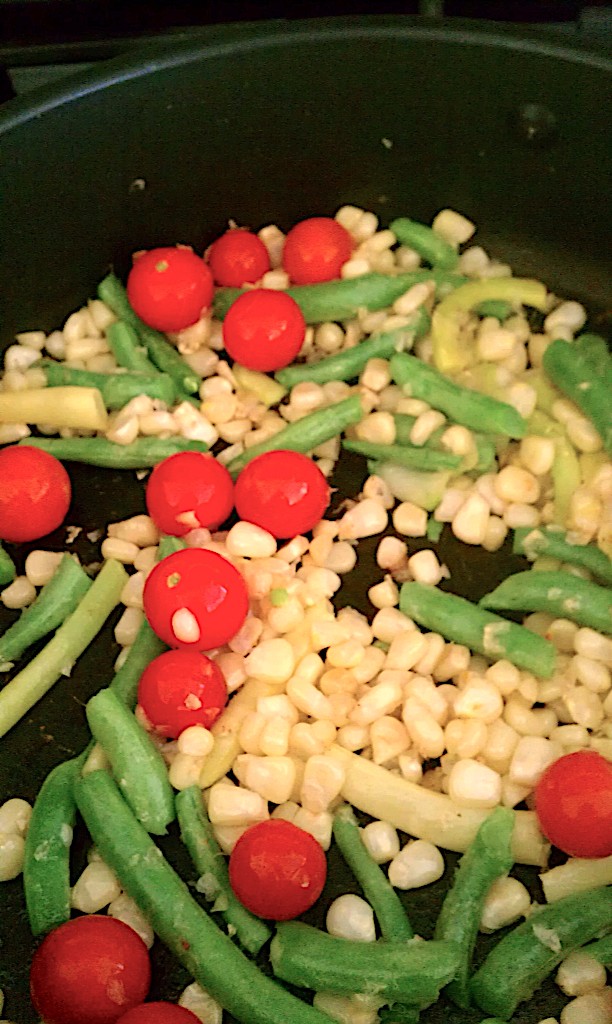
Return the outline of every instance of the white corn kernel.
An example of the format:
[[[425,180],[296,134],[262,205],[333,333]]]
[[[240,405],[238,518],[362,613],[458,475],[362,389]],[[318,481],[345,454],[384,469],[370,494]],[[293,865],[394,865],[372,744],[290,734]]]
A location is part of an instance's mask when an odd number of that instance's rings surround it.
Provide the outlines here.
[[[222,1024],[223,1014],[223,1008],[214,998],[195,981],[184,989],[178,1000],[178,1005],[189,1010],[204,1024]]]
[[[596,693],[607,693],[610,689],[612,685],[612,676],[609,668],[602,663],[581,655],[575,655],[570,662],[570,671],[573,671],[577,680],[589,689]]]
[[[529,435],[521,440],[519,447],[519,457],[523,467],[536,476],[542,476],[550,472],[555,458],[555,445],[553,439],[539,436]]]
[[[28,802],[20,798],[10,798],[0,806],[0,833],[5,833],[25,836],[27,833],[32,813],[32,807]]]
[[[424,549],[417,552],[408,559],[408,568],[414,580],[418,582],[436,586],[447,574],[444,566],[441,566],[435,552],[430,549]]]
[[[555,336],[555,331],[562,325],[570,329],[574,333],[580,330],[584,325],[586,321],[586,312],[583,306],[579,303],[575,301],[564,301],[555,308],[546,318],[544,322],[544,329],[550,336]]]
[[[109,524],[108,531],[108,536],[134,544],[140,549],[159,544],[159,531],[151,516],[140,514],[126,520]]]
[[[102,542],[101,549],[102,557],[107,560],[113,559],[127,565],[133,564],[139,550],[138,546],[131,542],[109,537]]]
[[[566,995],[575,997],[605,988],[606,982],[606,970],[604,965],[600,963],[586,951],[576,950],[563,960],[559,967],[555,980],[557,984]]]
[[[0,832],[0,882],[5,881],[9,881],[17,877],[22,872],[25,853],[25,841],[23,836],[13,833]]]
[[[476,230],[475,224],[463,215],[452,209],[445,208],[437,214],[432,223],[432,227],[434,231],[452,245],[463,245],[472,237]]]
[[[557,716],[553,708],[532,708],[529,701],[524,698],[521,693],[514,693],[507,700],[503,715],[505,722],[522,735],[533,737],[544,737],[549,736],[552,730],[558,723]]]
[[[50,581],[58,567],[64,556],[62,552],[56,552],[36,550],[29,553],[25,561],[25,575],[32,585],[36,587],[44,586]]]
[[[154,940],[154,930],[135,902],[126,893],[122,893],[111,901],[107,911],[108,915],[117,919],[128,925],[137,933],[148,948],[152,947]]]
[[[207,756],[212,751],[214,744],[214,738],[211,732],[206,728],[200,725],[195,725],[186,728],[180,734],[177,741],[177,750],[181,753],[199,758]]]
[[[445,742],[444,731],[429,710],[417,699],[410,697],[404,702],[402,710],[402,718],[416,751],[424,758],[433,758],[441,756],[445,748]]]
[[[390,412],[380,411],[375,411],[364,417],[355,427],[355,435],[359,440],[379,444],[394,444],[396,437],[396,430],[394,418]]]
[[[251,558],[264,558],[273,556],[276,552],[277,548],[276,540],[269,532],[254,524],[239,520],[230,530],[226,538],[226,547],[230,555]]]
[[[6,608],[17,610],[28,606],[36,599],[36,589],[26,576],[17,576],[12,582],[0,592],[0,599]]]
[[[454,536],[465,543],[477,545],[482,544],[486,536],[490,512],[489,504],[478,492],[474,491],[467,498],[452,518],[451,527]]]
[[[519,734],[507,724],[503,719],[499,718],[487,727],[486,741],[479,752],[482,760],[489,767],[501,774],[505,774],[508,772],[513,754],[519,741]]]
[[[419,888],[437,881],[444,874],[445,866],[444,860],[439,849],[428,841],[418,839],[406,844],[402,849],[390,862],[388,868],[388,875],[390,883],[396,888],[404,890]]]
[[[537,736],[522,736],[516,747],[510,764],[509,773],[510,782],[516,785],[528,788],[532,788],[536,786],[544,771],[562,752],[558,745],[543,737]]]
[[[216,782],[210,789],[208,793],[208,814],[211,822],[216,826],[237,826],[244,827],[269,818],[267,802],[258,794],[241,787],[228,785],[222,782]]]
[[[581,995],[566,1005],[561,1012],[560,1019],[560,1024],[607,1024],[612,1024],[612,987],[607,987],[598,991]]]
[[[369,588],[368,593],[368,597],[371,603],[375,608],[380,609],[386,607],[396,607],[399,602],[399,590],[391,576],[386,576],[383,581]]]
[[[318,813],[314,813],[302,807],[298,807],[293,820],[295,825],[312,835],[319,843],[324,850],[328,850],[331,844],[332,830],[332,815],[327,811]]]
[[[337,937],[364,942],[375,942],[376,936],[373,908],[362,898],[354,894],[344,894],[333,901],[328,909],[326,917],[326,928],[329,933]]]
[[[174,635],[179,642],[184,643],[195,643],[199,641],[201,636],[201,630],[196,616],[186,607],[181,607],[173,613],[171,620],[171,628]]]
[[[449,754],[455,755],[460,759],[473,759],[481,752],[487,741],[487,728],[483,721],[475,720],[462,721],[458,719],[453,719],[445,726],[445,735],[446,749]]]
[[[168,772],[169,780],[173,788],[179,791],[186,789],[198,784],[201,772],[205,762],[205,758],[177,751],[169,767]]]
[[[138,608],[130,607],[125,610],[115,627],[114,632],[115,641],[121,647],[133,645],[139,629],[144,619],[144,613]]]
[[[245,663],[245,670],[249,676],[275,683],[282,683],[287,681],[293,673],[295,668],[295,656],[290,643],[285,638],[275,638],[263,641],[248,654]]]
[[[237,757],[234,763],[234,769],[236,776],[246,788],[260,795],[263,799],[277,804],[287,801],[292,794],[296,778],[296,764],[292,757],[284,756],[260,756],[249,754],[244,754]]]
[[[480,932],[490,933],[513,923],[523,916],[527,914],[531,905],[531,897],[527,889],[519,880],[509,877],[502,877],[495,880],[488,891],[482,910],[480,921]]]
[[[305,809],[313,813],[320,813],[326,811],[333,802],[340,794],[345,781],[346,772],[340,762],[328,756],[314,754],[306,762],[300,793],[300,802]]]
[[[384,531],[388,522],[388,513],[381,503],[371,498],[367,498],[359,502],[345,513],[339,523],[339,531],[338,535],[340,540],[355,540],[375,535]]]
[[[390,714],[400,706],[403,698],[403,688],[400,680],[390,680],[381,682],[367,689],[360,699],[350,717],[353,722],[359,725],[369,725],[382,716]]]
[[[313,718],[333,718],[333,707],[328,697],[323,694],[309,681],[294,674],[287,682],[287,695],[301,712]]]
[[[372,723],[370,727],[370,744],[372,752],[372,762],[383,765],[395,760],[410,748],[410,738],[404,724],[395,717],[383,715]]]
[[[392,514],[392,519],[393,525],[396,531],[404,536],[417,537],[421,537],[426,535],[427,525],[427,512],[423,509],[411,502],[405,501],[397,505]]]
[[[410,670],[416,665],[427,649],[427,641],[425,635],[410,627],[392,637],[385,663],[385,669]]]
[[[576,654],[584,656],[603,663],[612,667],[612,638],[609,638],[587,627],[583,627],[577,630],[574,639],[574,649]]]
[[[448,787],[449,795],[453,801],[463,806],[477,808],[491,808],[500,804],[501,796],[502,780],[499,774],[489,767],[469,758],[465,758],[456,762],[451,770],[448,781]]]
[[[371,822],[361,830],[361,838],[372,859],[379,864],[386,863],[399,853],[400,847],[399,837],[396,829],[388,822],[375,820]]]
[[[488,724],[492,723],[501,716],[503,709],[503,700],[499,691],[494,684],[487,680],[475,678],[469,681],[457,696],[454,702],[454,711],[457,717],[464,718],[478,719]]]
[[[375,638],[385,643],[391,643],[396,636],[403,632],[416,632],[415,623],[396,608],[384,608],[377,612],[372,621],[372,631]]]
[[[90,914],[97,913],[118,897],[122,891],[118,880],[113,872],[102,860],[89,863],[85,868],[77,880],[71,891],[71,903],[72,907],[85,913]]]
[[[585,686],[577,685],[566,693],[563,699],[571,717],[572,721],[588,729],[595,730],[599,729],[604,719],[604,710],[600,697]]]

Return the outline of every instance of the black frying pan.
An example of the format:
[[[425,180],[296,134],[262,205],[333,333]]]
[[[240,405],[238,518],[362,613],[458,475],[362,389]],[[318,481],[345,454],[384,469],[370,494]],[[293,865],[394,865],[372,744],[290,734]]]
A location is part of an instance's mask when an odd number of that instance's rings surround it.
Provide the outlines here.
[[[443,205],[459,209],[479,223],[478,241],[521,273],[537,275],[562,294],[584,300],[591,312],[590,327],[605,329],[610,313],[612,215],[609,202],[612,63],[606,59],[541,39],[465,23],[437,24],[384,17],[216,28],[187,45],[149,50],[9,104],[0,116],[0,345],[8,345],[15,330],[53,327],[89,295],[110,264],[125,272],[133,249],[182,241],[203,248],[232,219],[258,227],[273,220],[286,229],[297,219],[351,202],[376,211],[385,222],[402,213],[427,220]],[[69,680],[63,680],[0,744],[0,802],[13,794],[32,800],[49,768],[86,745],[83,703],[109,679],[116,651],[109,631],[85,653]],[[75,494],[68,522],[85,528],[75,546],[86,561],[98,556],[85,531],[143,510],[142,486],[132,474],[70,467]],[[28,997],[28,967],[33,948],[24,912],[20,881],[0,888],[0,985],[7,997],[4,1015],[19,1024],[37,1021]],[[491,557],[442,537],[441,554],[452,569],[452,589],[475,600],[518,563],[505,552]],[[446,877],[437,885],[412,893],[407,901],[417,930],[427,936],[457,859],[448,855]],[[175,998],[189,980],[163,949],[156,949],[153,997]],[[374,575],[370,543],[360,554],[359,567],[341,593],[346,601],[367,610],[365,592]],[[563,999],[551,983],[516,1017],[519,1024],[532,1024],[559,1011]],[[481,1013],[461,1013],[443,1002],[423,1014],[423,1024],[480,1022]],[[353,884],[332,850],[329,881],[321,906]],[[343,464],[336,482],[346,494],[356,492],[364,476],[364,465],[357,459]],[[161,845],[188,878],[189,867],[174,833]],[[538,897],[537,873],[518,869]],[[66,534],[60,529],[47,546],[63,548]],[[77,837],[77,861],[84,856],[82,836]],[[3,612],[0,628],[12,617]]]

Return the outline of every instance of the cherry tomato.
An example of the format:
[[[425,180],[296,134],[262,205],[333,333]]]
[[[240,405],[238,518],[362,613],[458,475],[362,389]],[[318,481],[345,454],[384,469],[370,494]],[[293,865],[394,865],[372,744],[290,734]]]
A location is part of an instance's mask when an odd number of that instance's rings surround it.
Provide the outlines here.
[[[313,217],[297,223],[288,233],[285,240],[282,260],[284,268],[295,284],[307,284],[328,281],[339,277],[342,266],[350,257],[354,247],[354,243],[350,234],[345,228],[332,218],[324,217]]]
[[[32,446],[20,445],[4,448],[0,453],[0,539],[12,542],[23,542],[41,538],[55,529],[62,523],[67,513],[71,498],[71,486],[69,477],[61,462],[53,456]]]
[[[177,332],[197,322],[202,313],[211,303],[213,291],[212,275],[206,263],[189,248],[161,247],[152,249],[137,257],[127,279],[127,293],[131,306],[140,318],[149,326],[163,332]]]
[[[168,556],[154,566],[146,580],[143,596],[145,614],[151,626],[158,636],[171,647],[197,650],[209,650],[222,645],[234,636],[244,622],[248,609],[248,597],[245,582],[238,570],[225,558],[216,552],[193,548],[180,550]]]
[[[178,452],[157,464],[150,475],[146,488],[146,504],[149,513],[161,532],[175,536],[182,536],[197,527],[216,529],[231,513],[233,506],[233,481],[227,469],[212,456],[197,452]]]
[[[200,1019],[191,1011],[174,1003],[165,1001],[153,1001],[143,1003],[129,1010],[119,1018],[118,1024],[201,1024]]]
[[[199,651],[191,650],[171,650],[160,655],[152,660],[141,675],[138,687],[138,702],[155,731],[162,736],[175,739],[188,726],[200,725],[209,728],[219,716],[228,699],[227,688],[223,674],[215,662]]]
[[[544,772],[535,790],[535,806],[541,830],[554,845],[572,857],[587,858],[599,858],[612,856],[612,764],[597,752],[586,750],[564,755],[551,764]]]
[[[209,265],[215,281],[219,286],[239,287],[244,284],[257,282],[270,268],[270,261],[268,251],[264,243],[253,233],[245,229],[231,229],[217,239],[210,248],[208,258]]]
[[[229,879],[236,896],[251,912],[261,917],[276,920],[287,920],[297,917],[311,907],[320,895],[326,880],[327,862],[321,846],[312,836],[289,821],[278,819],[269,819],[249,827],[239,838],[232,851],[229,862]]]
[[[47,935],[35,953],[30,970],[30,985],[33,1004],[46,1024],[113,1024],[125,1011],[142,1002],[147,995],[151,978],[151,967],[148,951],[143,941],[131,927],[120,920],[102,915],[91,915],[75,918],[59,926]]]
[[[277,370],[291,363],[296,357],[303,343],[306,327],[303,315],[297,303],[285,292],[260,288],[242,293],[231,305],[223,323],[223,339],[226,350],[233,360],[250,369],[265,372]]]
[[[235,485],[235,506],[241,519],[254,523],[278,538],[292,537],[310,531],[321,518],[329,502],[330,490],[325,477],[309,456],[286,450],[273,450],[255,458],[240,472]]]

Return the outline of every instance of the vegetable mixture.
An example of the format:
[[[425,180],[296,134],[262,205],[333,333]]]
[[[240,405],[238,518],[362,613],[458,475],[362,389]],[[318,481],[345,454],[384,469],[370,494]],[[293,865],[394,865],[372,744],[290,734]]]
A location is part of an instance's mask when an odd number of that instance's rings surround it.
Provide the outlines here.
[[[220,1024],[225,1011],[242,1024],[416,1024],[441,997],[490,1024],[514,1020],[550,973],[568,999],[559,1024],[611,1024],[612,1008],[612,786],[612,357],[603,338],[585,331],[586,311],[470,245],[475,226],[453,210],[441,210],[430,227],[401,216],[382,229],[373,213],[346,205],[334,216],[303,219],[285,235],[278,227],[231,227],[202,255],[181,244],[137,253],[125,286],[112,272],[99,284],[98,295],[54,332],[25,331],[6,352],[0,386],[0,601],[20,614],[0,637],[0,736],[4,736],[75,664],[115,611],[116,672],[84,706],[92,742],[49,774],[32,807],[17,792],[0,807],[0,881],[23,877],[28,918],[38,944],[30,972],[33,1005],[45,1024]],[[143,512],[105,526],[98,565],[82,565],[69,547],[80,528],[68,526],[64,553],[45,549],[45,536],[65,524],[71,501],[71,466],[79,462],[137,473],[143,484]],[[512,548],[524,565],[475,603],[462,597],[437,545],[443,533],[489,553]],[[170,949],[193,979],[176,1003],[148,999],[154,936]],[[463,855],[428,935],[415,935],[407,892],[436,883],[447,870],[443,850]],[[367,591],[368,616],[342,601],[342,582],[373,542],[378,576]],[[177,829],[193,864],[188,878],[180,877],[155,841]],[[354,891],[327,898],[328,851],[344,860],[354,879]],[[75,880],[70,850],[78,810],[90,837],[89,862]],[[535,900],[517,875],[520,863],[539,867],[543,897]],[[338,460],[352,468],[353,493],[333,496]],[[308,923],[308,911],[324,899],[325,930]],[[478,932],[502,935],[482,954]],[[42,541],[24,560],[18,544]]]

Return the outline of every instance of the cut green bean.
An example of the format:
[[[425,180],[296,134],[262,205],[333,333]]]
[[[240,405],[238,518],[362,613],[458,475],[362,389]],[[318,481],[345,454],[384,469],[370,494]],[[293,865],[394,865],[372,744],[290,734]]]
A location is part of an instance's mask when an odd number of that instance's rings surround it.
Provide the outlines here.
[[[419,1024],[420,1016],[420,1010],[416,1007],[405,1004],[396,1003],[391,1006],[384,1006],[379,1011],[378,1017],[380,1024]]]
[[[64,620],[75,610],[79,602],[93,583],[80,565],[68,553],[64,555],[56,571],[48,583],[42,588],[34,602],[22,612],[20,617],[0,638],[0,663],[14,662],[32,645],[59,627]]]
[[[4,548],[0,542],[0,587],[9,584],[16,577],[16,568],[13,561]]]
[[[288,425],[276,434],[264,441],[247,449],[228,464],[228,471],[235,477],[254,458],[266,452],[274,450],[290,450],[302,453],[306,453],[343,432],[347,427],[360,421],[363,416],[361,398],[357,393],[337,403],[317,410]]]
[[[139,681],[144,670],[151,661],[167,649],[166,645],[156,635],[145,618],[140,626],[136,637],[122,666],[115,674],[109,685],[111,689],[117,696],[130,710],[134,709],[137,703],[137,694]]]
[[[593,958],[608,969],[612,968],[612,933],[596,941],[585,945],[582,950],[585,954]]]
[[[235,933],[240,945],[248,952],[255,956],[272,935],[271,930],[264,921],[250,913],[236,897],[230,884],[226,860],[218,844],[204,806],[202,792],[198,786],[192,786],[176,794],[175,803],[181,836],[203,883],[202,891],[209,902],[214,902],[213,912],[218,911],[227,923],[230,934]]]
[[[472,979],[470,987],[472,996],[478,1006],[486,1012],[500,1016],[504,1020],[508,1020],[523,1000],[528,1000],[558,964],[576,949],[612,928],[612,886],[567,897],[532,913],[526,921],[515,927],[494,947]]]
[[[106,754],[123,795],[140,823],[150,832],[157,835],[165,834],[168,824],[175,818],[174,797],[165,763],[160,752],[146,732],[138,723],[132,712],[122,702],[116,692],[108,688],[100,691],[87,702],[86,709],[87,720],[93,735]]]
[[[383,939],[391,941],[405,942],[413,938],[414,934],[407,914],[399,897],[388,880],[384,872],[372,858],[363,842],[360,829],[352,809],[349,805],[345,804],[336,811],[333,820],[333,836],[346,862],[354,875],[377,918]]]
[[[77,462],[106,468],[123,469],[139,469],[150,468],[175,453],[185,451],[208,452],[208,447],[204,442],[187,440],[181,437],[162,438],[156,437],[140,437],[128,445],[120,445],[101,437],[46,438],[38,437],[27,438],[28,444],[48,452],[62,461]]]
[[[410,326],[375,335],[350,348],[312,363],[294,364],[278,371],[274,378],[285,387],[290,388],[301,382],[307,381],[320,384],[336,380],[349,381],[358,378],[369,360],[375,358],[389,359],[395,352],[412,347],[414,340],[426,332],[429,318],[424,309],[420,318],[414,327]]]
[[[426,363],[407,353],[398,353],[391,358],[391,372],[394,379],[407,396],[421,399],[445,413],[455,422],[470,428],[492,434],[498,434],[519,439],[526,433],[526,422],[514,407],[489,396],[460,386]]]
[[[400,593],[400,610],[426,629],[438,632],[448,640],[464,645],[492,660],[506,659],[516,666],[543,677],[550,677],[554,672],[556,651],[551,643],[522,626],[491,613],[459,596],[444,592],[431,585],[415,582],[407,582],[402,585]]]
[[[543,358],[543,366],[547,375],[558,388],[575,403],[591,422],[602,439],[604,447],[608,453],[612,455],[612,404],[610,397],[612,390],[612,359],[607,372],[598,373],[591,360],[582,355],[578,347],[561,339],[556,339],[546,348]]]
[[[405,217],[394,219],[389,226],[391,231],[395,234],[398,242],[414,250],[431,266],[444,271],[452,271],[456,269],[459,259],[456,248],[435,232],[431,227]]]
[[[270,959],[275,975],[286,982],[320,991],[336,992],[341,994],[374,993],[391,1002],[397,1001],[424,1009],[436,1001],[440,991],[453,977],[459,962],[458,946],[450,942],[412,940],[408,942],[360,942],[337,937],[301,922],[280,922],[270,948]]]
[[[436,284],[438,294],[463,285],[467,279],[462,276],[434,269],[419,269],[394,276],[373,272],[351,279],[342,279],[320,283],[290,287],[286,291],[298,304],[308,325],[330,321],[343,321],[355,317],[359,309],[364,308],[370,311],[377,311],[390,306],[416,283],[432,281]],[[215,294],[213,307],[215,317],[223,320],[233,302],[245,290],[238,288],[220,288]]]
[[[170,344],[165,335],[149,327],[139,318],[130,305],[125,288],[115,274],[111,273],[99,283],[98,297],[107,304],[117,316],[133,328],[144,345],[153,364],[161,371],[168,374],[174,381],[179,391],[190,395],[198,392],[202,379],[192,370],[174,347]]]
[[[70,367],[64,364],[45,360],[39,364],[45,375],[49,387],[64,386],[96,387],[102,395],[106,407],[112,410],[121,409],[134,398],[140,395],[163,401],[167,406],[172,406],[176,399],[176,390],[174,382],[169,375],[155,371],[147,375],[141,373],[129,372],[102,373]]]
[[[426,532],[426,536],[433,544],[438,542],[443,531],[444,525],[443,523],[436,520],[430,516],[427,521]]]
[[[141,342],[136,330],[128,323],[118,319],[107,328],[106,333],[108,343],[118,365],[130,370],[147,374],[158,372],[156,366],[147,358],[145,346]]]
[[[441,451],[428,447],[419,447],[406,444],[379,444],[370,442],[353,440],[342,440],[342,447],[348,450],[377,461],[393,463],[417,470],[434,471],[449,469],[458,469],[462,462],[462,458],[447,451]]]
[[[563,530],[552,527],[542,527],[534,528],[524,527],[514,529],[513,552],[525,556],[531,561],[542,555],[554,558],[566,563],[582,566],[603,583],[612,586],[612,560],[599,548],[594,544],[581,545],[570,542]]]
[[[612,371],[612,355],[605,339],[599,335],[589,332],[585,332],[576,338],[573,345],[579,355],[589,363],[597,376],[607,379]]]
[[[494,439],[488,435],[472,431],[477,455],[477,463],[467,471],[481,474],[487,472],[495,465],[496,455],[496,448]],[[416,417],[405,414],[395,414],[394,415],[396,434],[395,443],[401,445],[411,445],[410,440],[412,429],[416,421]],[[426,449],[434,448],[448,451],[441,446],[441,439],[448,427],[444,425],[432,432],[422,447]]]
[[[564,571],[536,572],[528,570],[508,577],[496,588],[481,599],[480,606],[487,609],[533,612],[538,611],[547,612],[557,617],[567,618],[577,623],[603,633],[612,634],[612,591]]]
[[[401,501],[409,501],[428,511],[433,511],[442,499],[445,490],[452,475],[449,471],[432,472],[413,469],[390,462],[384,462],[373,460],[368,460],[368,472],[372,475],[380,476],[389,488],[394,497]]]
[[[455,977],[447,989],[448,996],[461,1008],[466,1009],[470,1006],[469,979],[473,954],[485,899],[492,884],[499,878],[508,874],[513,864],[511,845],[515,816],[512,810],[500,806],[491,812],[480,827],[474,840],[461,859],[454,881],[445,898],[436,923],[434,938],[441,940],[449,940],[457,944],[461,952],[459,967]]]
[[[26,838],[23,877],[26,904],[31,931],[35,937],[45,934],[69,919],[71,914],[71,895],[69,859],[76,814],[73,786],[82,762],[82,757],[64,762],[55,767],[46,778],[35,800]]]
[[[96,636],[119,601],[122,589],[129,578],[122,564],[114,560],[107,560],[90,588],[74,611],[65,621],[39,654],[0,691],[0,737],[6,734],[44,695],[62,675],[67,673]]]
[[[160,539],[157,555],[157,561],[160,561],[167,556],[185,548],[187,546],[185,541],[181,538],[170,535],[163,535]]]
[[[329,1024],[329,1018],[294,996],[264,974],[254,962],[248,959],[193,898],[189,890],[133,815],[109,775],[103,771],[95,771],[79,779],[75,786],[76,801],[91,836],[105,862],[114,870],[124,889],[138,905],[158,935],[194,979],[241,1024],[278,1024],[285,1021],[294,1024]]]
[[[509,318],[513,312],[513,307],[511,303],[502,299],[489,299],[481,302],[475,309],[476,314],[483,318],[492,317],[502,322]]]

